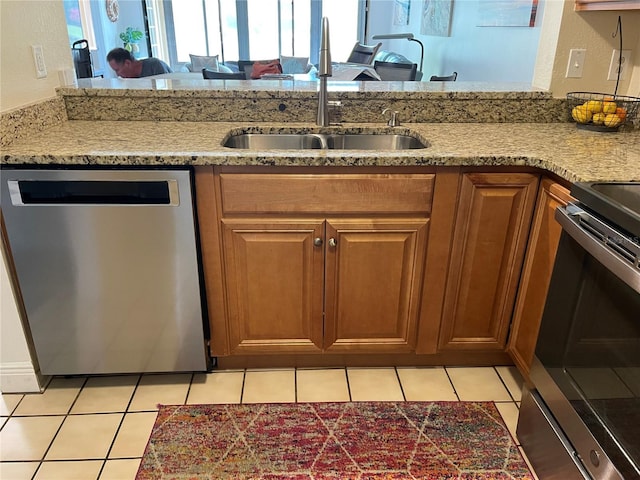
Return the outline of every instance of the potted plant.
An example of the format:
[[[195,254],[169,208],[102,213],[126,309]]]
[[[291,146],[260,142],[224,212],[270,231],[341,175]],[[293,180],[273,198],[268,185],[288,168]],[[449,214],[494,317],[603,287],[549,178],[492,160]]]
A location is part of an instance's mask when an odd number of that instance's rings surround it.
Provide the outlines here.
[[[119,34],[120,38],[124,43],[124,48],[130,52],[134,54],[138,52],[139,48],[137,44],[143,37],[143,32],[132,27],[127,27],[125,31]]]

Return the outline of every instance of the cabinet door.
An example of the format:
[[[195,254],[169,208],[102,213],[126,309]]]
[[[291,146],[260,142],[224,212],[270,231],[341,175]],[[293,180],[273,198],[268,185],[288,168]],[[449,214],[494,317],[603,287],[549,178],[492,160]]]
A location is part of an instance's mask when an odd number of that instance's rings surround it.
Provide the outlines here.
[[[465,173],[462,178],[447,287],[439,343],[440,350],[465,349],[504,350],[526,245],[539,180],[536,175],[519,173]]]
[[[323,246],[315,244],[317,239],[323,239],[323,220],[271,220],[260,221],[223,219],[224,246],[223,250],[227,292],[229,341],[232,353],[316,352],[321,350],[323,330],[322,323],[323,280]]]
[[[406,352],[415,350],[419,301],[428,227],[428,219],[416,219],[386,220],[381,219],[327,220],[326,232],[325,338],[324,344],[326,351],[365,352]]]
[[[555,211],[557,207],[566,205],[572,199],[567,189],[549,179],[543,179],[539,194],[526,256],[513,318],[508,350],[516,365],[524,375],[528,375],[533,357],[543,311],[561,232],[561,227],[555,219]]]

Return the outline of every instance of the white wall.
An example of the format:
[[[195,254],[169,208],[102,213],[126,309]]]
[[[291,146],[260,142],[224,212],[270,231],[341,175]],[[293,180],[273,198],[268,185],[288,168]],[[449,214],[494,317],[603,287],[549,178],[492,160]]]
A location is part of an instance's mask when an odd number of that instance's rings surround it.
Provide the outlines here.
[[[621,80],[617,94],[637,96],[640,92],[640,79],[637,72],[640,61],[640,10],[615,12],[607,11],[576,12],[573,8],[573,1],[548,0],[562,17],[556,48],[549,46],[549,50],[553,49],[554,55],[548,55],[547,64],[538,63],[534,78],[534,85],[551,90],[555,96],[562,96],[571,91],[582,91],[614,94],[616,81],[607,79],[613,49],[619,48],[619,38],[611,36],[616,30],[618,15],[622,18],[623,32],[623,49],[631,49],[635,75],[628,75],[626,80]],[[587,50],[584,64],[583,77],[578,79],[566,78],[566,71],[570,51],[574,48],[583,48]]]
[[[0,0],[0,111],[4,112],[23,106],[38,102],[55,96],[55,88],[60,84],[57,70],[69,68],[73,66],[62,1],[36,1]],[[39,392],[41,378],[36,374],[26,340],[5,264],[4,259],[0,268],[0,388],[2,392]],[[42,44],[48,76],[44,78],[37,79],[31,49],[31,44]]]
[[[4,248],[1,255],[0,280],[0,391],[4,393],[19,392],[40,392],[40,384],[45,382],[36,374],[28,347],[10,280],[7,271]]]
[[[640,97],[640,36],[639,36],[637,44],[634,50],[635,54],[634,63],[630,79],[630,83],[628,91],[628,95]]]
[[[55,96],[55,87],[60,86],[58,70],[73,67],[62,1],[21,0],[0,0],[0,43],[2,51],[0,58],[0,111],[5,111]],[[31,48],[34,44],[42,45],[48,74],[46,78],[37,79]]]
[[[141,0],[119,0],[120,10],[119,19],[115,22],[111,22],[107,16],[104,6],[104,0],[91,0],[91,4],[94,27],[96,31],[98,50],[93,58],[94,67],[99,67],[100,72],[107,78],[115,78],[116,76],[106,61],[106,56],[111,49],[118,47],[122,47],[123,43],[119,36],[120,33],[125,31],[128,26],[144,31],[144,14]],[[140,58],[145,58],[149,56],[147,48],[146,39],[142,39],[139,44],[140,50],[138,56]]]
[[[540,2],[534,27],[478,27],[478,2],[484,0],[454,0],[451,19],[450,36],[421,35],[421,20],[423,0],[411,0],[409,25],[401,26],[393,25],[394,0],[372,0],[369,18],[368,43],[377,42],[377,40],[370,40],[373,35],[388,33],[411,33],[425,45],[423,80],[428,80],[431,75],[443,75],[458,71],[458,81],[489,82],[519,82],[530,83],[533,74],[544,6],[544,2]],[[420,48],[418,44],[404,40],[383,40],[383,49],[401,53],[419,65],[420,55]]]
[[[563,97],[568,91],[586,91],[614,93],[615,81],[607,80],[612,50],[618,47],[619,38],[612,38],[619,14],[623,23],[623,48],[632,50],[633,73],[620,83],[617,94],[638,96],[640,92],[640,11],[608,11],[574,12],[574,0],[539,0],[535,27],[478,27],[478,3],[486,0],[454,0],[450,36],[446,38],[420,34],[422,0],[411,0],[410,19],[409,25],[401,26],[393,25],[394,0],[373,0],[371,4],[367,42],[373,44],[372,35],[387,33],[412,33],[425,44],[424,81],[434,74],[442,75],[458,71],[458,81],[500,82],[500,81],[529,83],[544,90],[549,90],[557,97]],[[587,48],[582,79],[565,79],[569,51],[573,48]],[[403,40],[383,40],[383,49],[401,53],[418,64],[421,50],[416,43]]]

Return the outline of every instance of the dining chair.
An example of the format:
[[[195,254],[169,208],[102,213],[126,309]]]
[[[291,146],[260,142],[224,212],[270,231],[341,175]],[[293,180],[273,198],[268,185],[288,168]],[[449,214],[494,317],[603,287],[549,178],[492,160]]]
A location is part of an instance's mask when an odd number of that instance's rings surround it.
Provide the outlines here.
[[[203,67],[202,71],[203,79],[212,79],[235,80],[247,80],[244,72],[233,73],[221,72],[217,72]]]
[[[454,71],[451,75],[447,76],[440,76],[434,75],[430,77],[430,81],[456,81],[457,77],[457,72]]]
[[[88,41],[84,39],[73,42],[72,49],[72,53],[75,70],[77,78],[89,78],[93,77],[93,70],[90,51]]]
[[[247,79],[250,77],[253,66],[255,62],[254,60],[238,60],[238,68],[240,72],[245,74]]]
[[[415,81],[417,73],[417,64],[411,63],[400,63],[392,62],[374,61],[374,68],[375,70],[383,81]]]
[[[347,63],[354,63],[372,65],[374,58],[381,46],[383,42],[380,42],[375,45],[366,45],[359,42],[356,42],[347,60]]]

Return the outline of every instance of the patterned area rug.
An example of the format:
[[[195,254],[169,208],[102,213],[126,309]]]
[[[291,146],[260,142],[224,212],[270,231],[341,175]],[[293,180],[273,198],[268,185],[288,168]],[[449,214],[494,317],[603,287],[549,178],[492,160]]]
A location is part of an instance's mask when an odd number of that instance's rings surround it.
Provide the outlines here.
[[[351,402],[347,403],[313,403],[161,406],[136,478],[142,479],[335,480],[402,480],[407,479],[450,480],[529,480],[533,478],[493,402]]]

